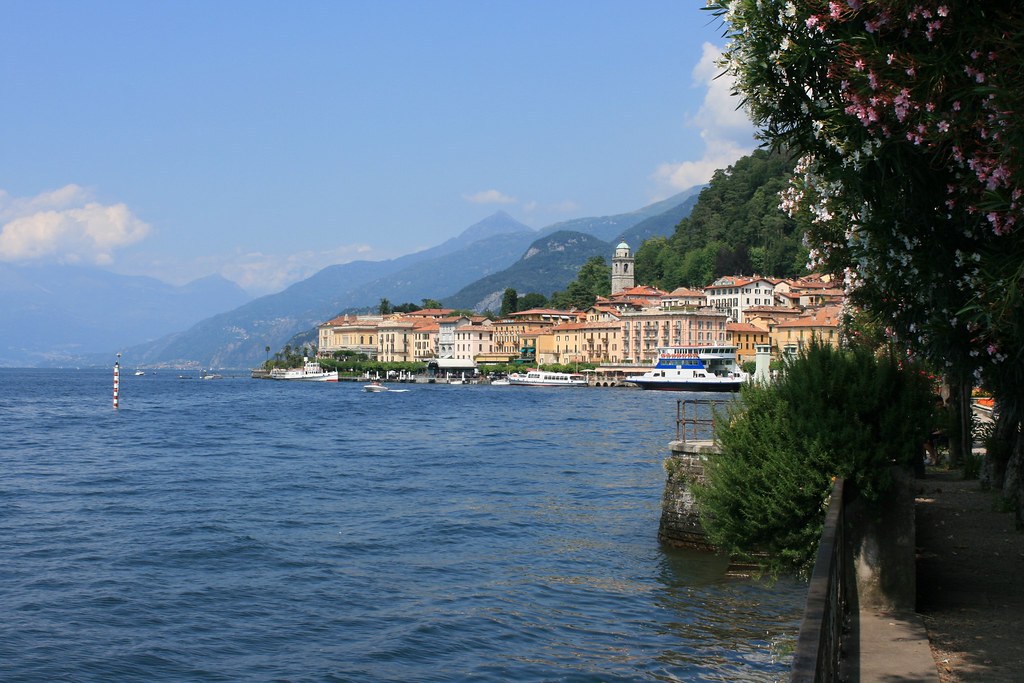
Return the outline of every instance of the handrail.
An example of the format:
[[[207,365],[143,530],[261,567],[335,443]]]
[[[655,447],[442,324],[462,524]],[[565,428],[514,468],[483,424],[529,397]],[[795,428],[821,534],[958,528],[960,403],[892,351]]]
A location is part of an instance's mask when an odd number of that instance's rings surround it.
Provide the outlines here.
[[[688,439],[697,441],[699,437],[714,440],[714,414],[720,404],[728,403],[728,401],[707,399],[677,399],[676,432],[676,441],[686,443]],[[688,405],[693,407],[692,412],[687,410]],[[708,406],[708,409],[701,411],[702,406]]]
[[[838,478],[834,483],[811,578],[805,607],[793,660],[790,679],[791,683],[826,682],[838,680],[841,651],[841,639],[848,606],[847,597],[844,503],[844,479]]]

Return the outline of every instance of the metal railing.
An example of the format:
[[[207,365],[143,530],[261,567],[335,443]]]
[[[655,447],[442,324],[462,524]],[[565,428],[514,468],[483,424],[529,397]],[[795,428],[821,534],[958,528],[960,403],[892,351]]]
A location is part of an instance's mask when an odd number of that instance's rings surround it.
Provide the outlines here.
[[[731,401],[725,400],[699,399],[677,399],[676,428],[676,441],[684,442],[702,440],[714,440],[714,414],[719,411],[719,406],[724,405]]]
[[[848,609],[846,567],[844,497],[844,479],[837,479],[834,484],[809,586],[807,600],[794,655],[790,681],[794,683],[837,681],[839,677],[842,637]]]

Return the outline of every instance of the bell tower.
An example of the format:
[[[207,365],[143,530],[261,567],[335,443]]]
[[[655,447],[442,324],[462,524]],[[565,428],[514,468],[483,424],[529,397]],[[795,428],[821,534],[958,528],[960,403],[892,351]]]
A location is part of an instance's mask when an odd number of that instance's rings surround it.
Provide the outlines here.
[[[634,287],[634,258],[628,244],[624,242],[620,242],[616,248],[612,260],[611,293],[613,295],[630,288]]]

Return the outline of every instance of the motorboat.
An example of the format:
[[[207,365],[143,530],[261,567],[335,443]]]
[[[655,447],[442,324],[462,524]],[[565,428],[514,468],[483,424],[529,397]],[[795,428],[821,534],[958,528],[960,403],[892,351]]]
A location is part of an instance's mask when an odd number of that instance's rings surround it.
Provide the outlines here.
[[[589,385],[588,379],[583,374],[554,372],[539,370],[530,370],[524,373],[513,373],[508,376],[508,383],[512,385],[527,386],[556,387],[583,387]]]
[[[377,380],[363,386],[365,391],[370,392],[385,392],[389,391],[389,388]]]
[[[673,347],[660,348],[655,367],[641,375],[624,377],[625,381],[644,389],[675,391],[692,391],[725,392],[737,391],[751,378],[748,374],[741,371],[736,363],[736,347],[727,345],[709,346]]]

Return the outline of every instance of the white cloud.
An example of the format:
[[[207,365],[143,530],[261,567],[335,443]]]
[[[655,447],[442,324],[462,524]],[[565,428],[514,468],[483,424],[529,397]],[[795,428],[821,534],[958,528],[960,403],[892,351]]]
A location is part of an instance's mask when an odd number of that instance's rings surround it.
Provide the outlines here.
[[[709,43],[704,43],[701,58],[692,71],[694,86],[706,88],[704,99],[696,113],[686,119],[687,126],[698,129],[704,148],[702,156],[698,161],[667,162],[660,165],[651,177],[670,194],[708,182],[716,170],[725,168],[755,149],[757,145],[754,139],[754,127],[745,112],[738,108],[740,100],[731,94],[733,83],[732,78],[726,75],[719,76],[721,69],[716,63],[720,55],[719,49]]]
[[[150,226],[134,216],[125,204],[103,205],[91,200],[90,194],[81,187],[71,184],[59,189],[26,198],[12,198],[6,192],[0,191],[0,261],[54,261],[64,263],[93,263],[99,265],[108,265],[113,262],[113,251],[144,239],[150,233]]]
[[[474,194],[464,194],[462,198],[469,202],[479,204],[513,204],[517,202],[516,198],[505,194],[495,189],[488,189],[490,190],[481,191]]]

